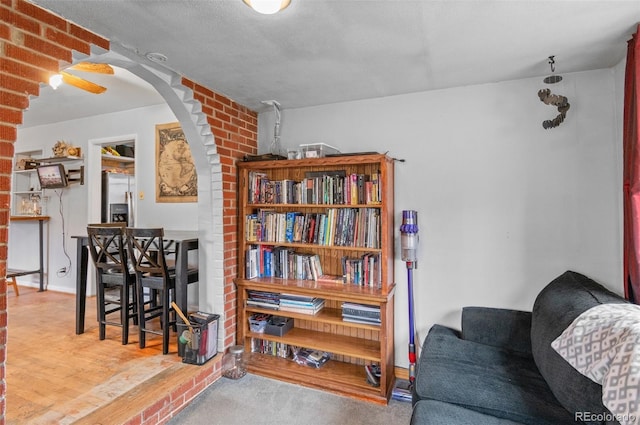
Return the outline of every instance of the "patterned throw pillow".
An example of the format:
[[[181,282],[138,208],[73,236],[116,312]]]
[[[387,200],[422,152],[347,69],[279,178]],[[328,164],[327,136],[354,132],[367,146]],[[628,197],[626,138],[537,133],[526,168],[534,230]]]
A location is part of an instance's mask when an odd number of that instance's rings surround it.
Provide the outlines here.
[[[579,315],[567,329],[551,344],[555,351],[580,373],[603,387],[602,402],[622,425],[640,425],[640,306],[629,304],[602,304],[589,309]]]

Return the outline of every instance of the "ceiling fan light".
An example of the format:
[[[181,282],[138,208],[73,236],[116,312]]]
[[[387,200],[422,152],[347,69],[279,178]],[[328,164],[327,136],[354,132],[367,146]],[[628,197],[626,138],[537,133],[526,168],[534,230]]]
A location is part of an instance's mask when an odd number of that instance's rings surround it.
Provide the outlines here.
[[[49,84],[54,90],[56,89],[62,84],[63,80],[63,76],[60,74],[54,74],[50,76],[49,80]]]
[[[289,5],[291,0],[242,0],[250,7],[257,12],[263,14],[273,14],[278,12],[284,9]]]

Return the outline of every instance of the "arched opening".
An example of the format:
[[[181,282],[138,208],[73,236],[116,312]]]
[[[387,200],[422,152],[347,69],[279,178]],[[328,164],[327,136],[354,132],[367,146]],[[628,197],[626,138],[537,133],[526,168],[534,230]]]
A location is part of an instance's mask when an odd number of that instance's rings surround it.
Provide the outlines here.
[[[181,84],[182,80],[180,76],[113,43],[109,51],[93,48],[91,55],[81,55],[74,52],[73,63],[84,61],[98,63],[107,63],[126,70],[150,85],[160,94],[175,117],[179,122],[189,142],[198,175],[197,227],[199,240],[198,259],[200,274],[200,283],[197,287],[197,305],[200,310],[214,312],[221,315],[221,323],[225,311],[224,300],[224,270],[222,266],[224,258],[222,211],[223,199],[221,167],[213,134],[206,117],[201,111],[201,105],[194,97],[192,90]],[[87,217],[79,217],[87,223],[96,221],[95,214],[96,204],[99,200],[99,182],[96,190],[96,182],[90,182],[87,192]],[[91,140],[83,140],[88,143],[85,155],[86,167],[99,167],[100,163],[95,164]],[[224,326],[221,326],[218,335],[218,346],[223,348],[225,339]],[[92,169],[87,169],[86,175],[91,175]]]
[[[74,62],[85,61],[111,64],[125,69],[152,85],[166,101],[180,123],[191,148],[198,175],[198,221],[200,281],[198,298],[200,309],[220,314],[224,312],[224,280],[223,205],[222,169],[213,134],[205,116],[202,112],[200,102],[194,99],[192,91],[181,84],[181,76],[148,60],[112,42],[109,51],[92,54],[88,56],[75,55]],[[224,326],[219,333],[219,346],[224,347]]]

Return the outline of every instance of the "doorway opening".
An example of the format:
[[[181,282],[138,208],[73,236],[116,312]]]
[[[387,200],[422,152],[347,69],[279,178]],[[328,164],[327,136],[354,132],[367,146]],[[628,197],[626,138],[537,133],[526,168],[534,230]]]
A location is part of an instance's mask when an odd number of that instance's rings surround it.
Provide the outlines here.
[[[137,139],[136,134],[130,134],[104,138],[88,140],[87,159],[88,202],[88,222],[101,222],[105,223],[124,220],[130,228],[135,225],[137,212],[136,203],[136,167],[135,146]]]

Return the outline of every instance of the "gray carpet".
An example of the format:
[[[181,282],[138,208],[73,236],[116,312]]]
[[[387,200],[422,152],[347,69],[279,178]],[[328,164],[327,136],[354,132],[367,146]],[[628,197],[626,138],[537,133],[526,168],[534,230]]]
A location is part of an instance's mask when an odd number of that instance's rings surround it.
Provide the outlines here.
[[[409,425],[411,415],[411,403],[392,400],[385,406],[365,402],[254,375],[249,374],[238,380],[221,378],[202,393],[195,400],[168,423],[168,425],[212,425],[216,424],[233,425],[276,425],[296,424],[315,425],[355,425],[359,424],[374,425]]]

